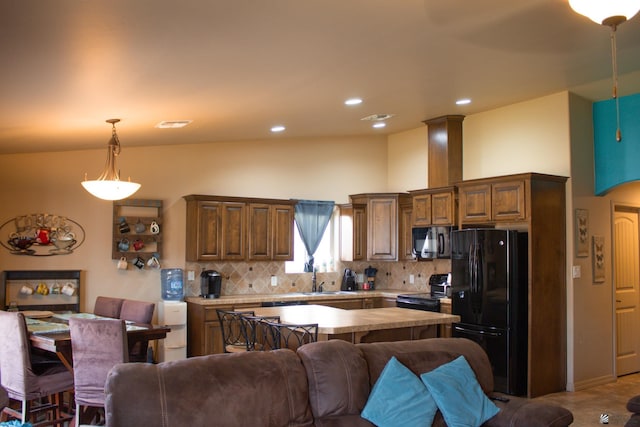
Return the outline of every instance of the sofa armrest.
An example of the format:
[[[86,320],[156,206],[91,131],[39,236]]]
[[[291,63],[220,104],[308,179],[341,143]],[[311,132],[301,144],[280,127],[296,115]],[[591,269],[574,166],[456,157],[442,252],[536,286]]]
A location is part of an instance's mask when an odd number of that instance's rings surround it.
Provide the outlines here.
[[[535,401],[523,398],[496,393],[492,393],[489,397],[503,397],[508,401],[492,400],[500,408],[500,412],[495,416],[482,425],[488,427],[508,427],[517,425],[531,427],[562,427],[569,426],[573,421],[573,416],[571,412],[565,408],[553,404]]]

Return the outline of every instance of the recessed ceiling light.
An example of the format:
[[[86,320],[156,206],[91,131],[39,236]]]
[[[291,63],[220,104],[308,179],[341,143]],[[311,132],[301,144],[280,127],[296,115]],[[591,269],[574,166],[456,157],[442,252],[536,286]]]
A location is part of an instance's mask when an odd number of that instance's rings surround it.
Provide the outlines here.
[[[388,119],[394,116],[393,114],[375,114],[361,118],[361,120],[366,121],[383,121]]]
[[[281,125],[276,125],[271,128],[271,132],[281,132],[285,130],[286,129],[285,126]]]
[[[460,99],[456,101],[456,105],[466,105],[471,103],[471,99],[466,98],[464,99]]]
[[[348,106],[352,106],[361,104],[363,101],[362,99],[358,98],[350,98],[345,101],[344,104]]]
[[[372,125],[373,128],[384,128],[386,125],[386,123],[382,122],[377,122]]]
[[[192,122],[191,120],[177,120],[175,121],[163,121],[154,126],[157,128],[164,129],[172,129],[181,128],[186,126]]]

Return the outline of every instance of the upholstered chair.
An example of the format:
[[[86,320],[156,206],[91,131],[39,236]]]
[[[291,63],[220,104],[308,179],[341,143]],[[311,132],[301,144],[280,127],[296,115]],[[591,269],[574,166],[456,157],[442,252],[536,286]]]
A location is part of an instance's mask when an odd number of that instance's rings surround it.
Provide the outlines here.
[[[99,295],[96,299],[94,307],[94,314],[99,316],[108,317],[112,318],[119,319],[124,299],[100,296]]]
[[[120,315],[120,319],[137,323],[146,324],[151,324],[155,308],[155,303],[125,299],[122,304]],[[148,341],[141,341],[134,344],[129,352],[129,358],[130,362],[145,362],[150,361],[151,358],[148,354]]]
[[[108,373],[115,364],[128,362],[128,351],[126,325],[125,320],[115,319],[85,319],[72,317],[69,321],[73,358],[73,367],[76,408],[76,414],[80,424],[83,420],[83,416],[92,408],[104,408],[105,398],[104,387]]]
[[[63,393],[73,391],[73,375],[63,364],[49,364],[37,372],[33,368],[31,361],[31,350],[26,322],[22,313],[0,311],[0,334],[2,341],[0,348],[0,378],[1,384],[6,390],[10,398],[21,403],[21,409],[13,408],[8,406],[2,409],[3,418],[7,415],[20,419],[22,423],[31,422],[34,426],[57,425],[70,421],[72,417],[63,411]],[[47,420],[41,423],[39,415],[47,411]]]

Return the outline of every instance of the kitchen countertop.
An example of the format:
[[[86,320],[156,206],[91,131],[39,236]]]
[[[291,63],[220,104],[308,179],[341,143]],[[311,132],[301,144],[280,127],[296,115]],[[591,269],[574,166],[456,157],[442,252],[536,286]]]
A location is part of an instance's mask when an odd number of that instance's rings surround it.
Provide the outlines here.
[[[223,295],[216,299],[206,299],[199,297],[186,297],[184,301],[195,304],[216,306],[221,305],[246,304],[279,301],[306,301],[310,302],[330,299],[335,300],[375,298],[395,298],[401,294],[424,293],[424,291],[411,291],[391,289],[379,289],[381,290],[355,291],[335,291],[317,292],[313,293],[309,292],[296,292],[276,294],[251,294]],[[450,304],[451,300],[448,298],[441,298],[441,304]]]

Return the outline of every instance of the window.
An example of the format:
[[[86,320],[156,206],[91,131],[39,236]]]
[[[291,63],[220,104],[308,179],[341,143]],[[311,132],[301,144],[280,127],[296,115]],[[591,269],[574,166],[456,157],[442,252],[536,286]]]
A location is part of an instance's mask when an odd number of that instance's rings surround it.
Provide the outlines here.
[[[339,216],[336,209],[328,224],[314,258],[314,264],[318,272],[331,272],[336,271],[336,258],[334,254],[338,253],[336,246],[338,239],[336,233],[338,232],[337,221]],[[285,262],[285,273],[304,273],[304,265],[307,259],[307,255],[305,247],[299,234],[297,226],[294,226],[294,260]]]

